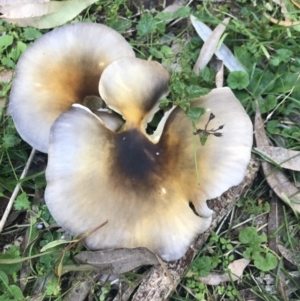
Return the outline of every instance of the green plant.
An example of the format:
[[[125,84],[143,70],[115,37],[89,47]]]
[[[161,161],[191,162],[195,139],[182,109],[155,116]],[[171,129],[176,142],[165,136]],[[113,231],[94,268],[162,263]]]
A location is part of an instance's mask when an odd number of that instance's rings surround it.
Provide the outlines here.
[[[276,256],[273,255],[266,247],[262,247],[262,243],[267,243],[267,237],[265,233],[262,233],[260,236],[257,232],[257,229],[254,227],[246,227],[240,231],[239,236],[239,240],[247,249],[242,253],[245,258],[254,260],[254,264],[259,270],[264,271],[268,271],[273,269],[277,266],[278,262]]]

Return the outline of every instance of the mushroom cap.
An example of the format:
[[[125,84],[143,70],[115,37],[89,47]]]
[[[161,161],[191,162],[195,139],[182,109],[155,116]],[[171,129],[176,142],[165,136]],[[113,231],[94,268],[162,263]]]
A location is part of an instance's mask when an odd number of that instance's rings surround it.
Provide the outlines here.
[[[155,113],[159,108],[159,100],[169,94],[168,85],[170,78],[168,71],[160,64],[154,61],[147,61],[135,58],[123,58],[112,63],[105,69],[99,83],[99,91],[101,96],[109,107],[113,110],[121,114],[126,121],[126,128],[132,127],[136,127],[143,131],[145,130],[147,123],[151,121]]]
[[[18,131],[22,138],[33,147],[42,152],[47,152],[50,127],[58,116],[69,109],[73,103],[82,103],[85,97],[91,95],[99,95],[98,88],[100,76],[105,67],[115,60],[124,57],[134,57],[135,55],[131,47],[121,35],[107,26],[93,23],[77,23],[63,26],[44,35],[30,46],[23,54],[18,63],[10,97],[9,109]]]
[[[115,98],[116,92],[106,87],[100,90],[108,105],[127,117],[130,126],[119,132],[112,132],[106,128],[98,117],[86,108],[77,104],[57,119],[51,128],[48,166],[46,172],[47,186],[45,194],[45,200],[52,215],[59,224],[74,235],[89,233],[108,219],[108,224],[86,237],[85,242],[90,249],[147,247],[161,256],[164,260],[175,260],[182,257],[195,237],[206,230],[210,226],[212,211],[206,206],[206,200],[219,196],[230,187],[242,181],[249,161],[252,143],[252,125],[248,116],[229,88],[216,89],[206,96],[196,100],[192,105],[206,108],[208,112],[197,123],[197,128],[204,128],[211,110],[216,116],[209,125],[215,128],[224,123],[223,137],[209,137],[204,147],[198,143],[195,149],[192,123],[180,108],[173,108],[159,126],[161,135],[153,139],[143,132],[136,117],[132,117],[122,101],[133,103],[132,110],[144,120],[151,109],[149,103],[156,107],[158,95],[164,94],[152,91],[153,98],[141,91],[163,90],[157,81],[137,81],[134,87],[135,93],[120,91],[120,99]],[[194,156],[196,151],[200,182],[199,186],[196,176]],[[132,64],[128,64],[127,74],[123,80],[124,84],[128,82]],[[108,97],[107,91],[112,91],[113,96]],[[145,115],[141,116],[142,110]]]

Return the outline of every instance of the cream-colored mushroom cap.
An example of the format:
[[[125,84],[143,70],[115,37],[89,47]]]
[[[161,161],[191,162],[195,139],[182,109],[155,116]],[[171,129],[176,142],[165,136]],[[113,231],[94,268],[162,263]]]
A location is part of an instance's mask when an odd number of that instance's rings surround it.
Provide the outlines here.
[[[55,119],[62,113],[68,110],[73,103],[83,103],[85,97],[91,95],[99,95],[98,88],[100,76],[105,67],[115,60],[124,57],[135,57],[134,53],[131,47],[119,33],[104,25],[89,23],[79,23],[63,26],[44,35],[30,46],[24,53],[18,63],[10,97],[9,109],[18,131],[22,138],[33,147],[42,152],[47,152],[50,128]]]
[[[46,173],[47,183],[45,198],[50,211],[56,221],[63,227],[75,235],[88,233],[107,220],[107,224],[84,239],[88,247],[94,250],[109,248],[128,247],[148,247],[166,260],[174,260],[182,257],[195,237],[207,229],[211,222],[211,211],[206,204],[206,200],[219,196],[230,187],[238,184],[242,181],[249,161],[252,142],[252,126],[249,118],[239,102],[228,88],[216,89],[206,96],[195,101],[192,105],[206,108],[207,112],[196,125],[204,129],[211,111],[217,116],[208,124],[215,129],[224,124],[221,137],[210,136],[203,147],[198,143],[194,148],[194,137],[192,124],[180,107],[172,108],[159,126],[161,132],[154,137],[146,134],[143,128],[144,120],[152,114],[160,98],[166,94],[168,79],[168,75],[159,64],[135,59],[122,59],[108,66],[100,81],[100,92],[108,106],[119,111],[127,119],[123,131],[115,132],[108,130],[96,115],[81,105],[73,105],[71,109],[56,120],[51,128],[48,165]],[[127,65],[127,69],[112,85],[105,73],[110,74],[109,68],[117,70]],[[195,169],[195,153],[196,151],[200,183],[198,184]],[[139,80],[135,73],[139,69]]]

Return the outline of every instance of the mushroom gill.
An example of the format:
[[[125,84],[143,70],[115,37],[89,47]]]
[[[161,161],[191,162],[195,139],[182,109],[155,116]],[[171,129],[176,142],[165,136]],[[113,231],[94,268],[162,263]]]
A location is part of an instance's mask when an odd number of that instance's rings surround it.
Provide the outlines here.
[[[125,58],[114,62],[106,68],[101,77],[99,87],[101,96],[109,107],[122,114],[127,123],[120,132],[113,132],[106,128],[98,117],[82,105],[76,104],[68,111],[59,116],[51,128],[49,147],[49,160],[46,172],[47,184],[45,199],[51,213],[59,224],[74,235],[89,233],[102,223],[108,220],[106,225],[86,237],[85,244],[92,249],[146,247],[157,253],[165,260],[175,260],[183,256],[194,238],[209,227],[212,213],[206,204],[206,200],[219,196],[233,185],[239,184],[242,180],[249,162],[252,143],[252,125],[248,116],[229,88],[216,89],[207,95],[194,101],[192,105],[206,108],[206,113],[196,125],[198,129],[204,128],[212,111],[216,117],[208,124],[215,129],[224,124],[221,137],[210,136],[204,146],[197,144],[195,150],[193,128],[191,122],[179,107],[172,108],[159,126],[161,133],[155,138],[146,134],[144,127],[152,118],[158,107],[159,100],[166,95],[169,78],[168,72],[158,63],[131,58]],[[196,151],[200,182],[199,186],[196,177],[194,155]]]
[[[66,111],[75,103],[82,104],[86,96],[95,95],[99,96],[98,87],[100,77],[105,67],[115,60],[124,57],[134,57],[135,55],[131,47],[119,33],[104,25],[89,23],[77,23],[63,26],[44,35],[30,46],[23,54],[18,63],[10,97],[9,109],[17,129],[22,138],[33,147],[42,152],[48,152],[48,143],[50,127],[56,118],[62,113]]]

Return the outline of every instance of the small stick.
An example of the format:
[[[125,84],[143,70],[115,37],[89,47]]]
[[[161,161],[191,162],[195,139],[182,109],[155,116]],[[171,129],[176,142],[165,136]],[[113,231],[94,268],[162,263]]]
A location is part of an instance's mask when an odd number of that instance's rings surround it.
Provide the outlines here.
[[[1,233],[4,227],[6,221],[8,217],[12,207],[13,203],[17,196],[20,189],[21,185],[22,184],[18,183],[15,188],[7,206],[0,222],[0,233]],[[34,156],[36,151],[35,149],[32,149],[31,153],[29,157],[25,167],[20,177],[20,180],[24,178],[25,177],[27,173]]]

